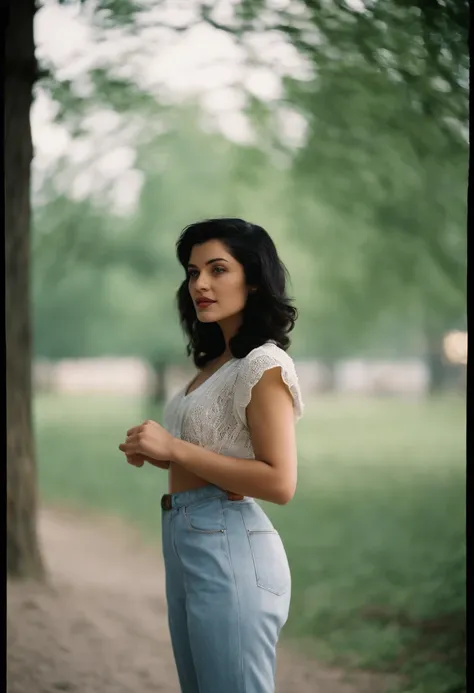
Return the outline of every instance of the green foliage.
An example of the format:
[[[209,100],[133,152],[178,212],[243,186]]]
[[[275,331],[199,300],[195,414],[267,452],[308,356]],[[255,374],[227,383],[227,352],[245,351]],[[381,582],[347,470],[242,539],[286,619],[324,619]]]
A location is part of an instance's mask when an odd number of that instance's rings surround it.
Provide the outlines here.
[[[97,3],[96,11],[101,17],[103,24],[114,27],[122,25],[128,26],[136,20],[137,15],[145,9],[145,3],[133,0],[99,0]],[[86,0],[81,1],[86,3]]]
[[[463,323],[465,314],[467,161],[468,85],[468,25],[469,9],[467,1],[407,3],[397,0],[384,0],[374,3],[300,3],[300,11],[274,10],[275,24],[267,24],[286,36],[305,58],[314,73],[311,81],[284,80],[285,102],[302,114],[308,124],[304,145],[294,157],[292,203],[297,233],[314,257],[313,292],[326,292],[329,301],[319,301],[312,320],[325,326],[323,352],[340,352],[342,329],[330,325],[336,314],[339,321],[360,324],[357,336],[360,343],[369,341],[384,313],[391,311],[394,325],[405,311],[405,330],[442,334],[446,329]],[[246,32],[255,31],[263,16],[261,3],[252,4],[256,11]]]
[[[182,228],[191,221],[211,216],[243,214],[275,227],[276,234],[283,238],[281,221],[275,207],[282,188],[282,177],[272,172],[259,150],[238,147],[215,133],[207,133],[199,128],[200,111],[193,104],[168,112],[158,109],[155,115],[162,125],[162,134],[141,134],[137,149],[136,167],[143,175],[143,183],[136,210],[128,216],[112,216],[107,198],[94,196],[87,200],[77,202],[52,190],[36,211],[34,233],[35,323],[37,354],[53,357],[76,355],[82,348],[84,356],[131,353],[167,361],[183,358],[184,351],[174,298],[184,274],[175,257],[175,245]],[[250,182],[240,183],[240,169],[254,172]],[[55,176],[74,176],[64,161]],[[57,338],[61,329],[68,333],[62,339]],[[58,312],[64,317],[59,321],[54,320]]]
[[[406,677],[402,690],[429,693],[461,693],[465,688],[465,458],[464,444],[465,408],[462,400],[444,398],[426,402],[337,399],[326,398],[308,406],[307,415],[298,426],[299,454],[299,488],[293,501],[285,507],[264,505],[283,537],[292,568],[293,592],[291,615],[284,634],[297,642],[306,642],[311,655],[345,666],[359,666],[383,672],[394,671]],[[39,449],[40,490],[44,501],[121,515],[138,526],[149,540],[159,540],[159,497],[166,489],[166,475],[151,467],[138,470],[128,467],[117,449],[126,428],[151,414],[137,399],[110,397],[40,397],[34,406]]]
[[[214,21],[211,6],[201,8],[201,18],[241,39],[254,31],[277,30],[303,54],[315,76],[307,82],[285,79],[285,103],[303,115],[307,122],[305,146],[294,152],[283,146],[271,106],[249,96],[246,111],[255,124],[258,146],[236,146],[216,134],[201,132],[202,115],[197,105],[163,106],[126,79],[114,77],[108,67],[99,67],[90,74],[93,87],[90,97],[78,96],[74,83],[56,83],[52,78],[42,83],[62,105],[59,116],[80,134],[84,116],[99,106],[110,108],[142,127],[137,140],[137,166],[145,176],[139,207],[130,219],[115,221],[104,206],[89,228],[101,229],[92,240],[84,225],[76,225],[76,253],[81,249],[82,262],[115,273],[109,292],[152,306],[153,292],[159,303],[160,324],[174,325],[163,354],[182,349],[170,300],[181,277],[174,259],[174,243],[181,227],[199,217],[233,214],[259,221],[272,233],[293,277],[293,290],[301,315],[295,335],[295,353],[333,361],[344,356],[365,353],[376,345],[385,353],[421,353],[423,339],[438,339],[446,329],[463,326],[465,319],[467,143],[464,134],[467,123],[467,2],[427,2],[409,5],[400,0],[385,0],[360,7],[344,3],[301,2],[302,12],[271,8],[265,1],[236,3],[233,22],[226,26]],[[139,4],[117,0],[100,4],[98,16],[134,30]],[[140,353],[151,353],[150,334],[137,317]],[[72,228],[70,223],[55,225],[59,245],[69,244]],[[116,336],[116,345],[130,343]],[[77,219],[76,205],[71,206],[71,215]],[[133,287],[133,273],[141,288]]]
[[[129,26],[135,21],[138,14],[146,9],[146,5],[142,2],[134,0],[96,0],[94,10],[99,17],[104,27]],[[58,3],[66,5],[74,3],[87,4],[88,0],[58,0]]]
[[[64,124],[76,138],[87,133],[84,132],[83,122],[87,116],[101,108],[107,109],[127,118],[128,123],[136,121],[137,117],[142,120],[153,114],[155,119],[160,110],[160,106],[152,95],[143,91],[130,79],[111,74],[110,68],[98,66],[89,70],[88,75],[89,85],[86,93],[78,87],[75,79],[58,79],[53,66],[45,63],[43,67],[44,76],[39,83],[42,90],[57,104],[56,122]],[[148,128],[153,131],[152,120]]]
[[[378,341],[383,324],[399,342],[420,345],[465,322],[467,146],[468,71],[467,33],[468,3],[436,2],[408,4],[395,0],[359,5],[351,4],[302,2],[298,13],[259,2],[238,4],[234,16],[239,36],[257,31],[278,30],[298,49],[314,72],[313,81],[284,80],[285,104],[297,110],[307,121],[307,138],[294,158],[292,174],[287,180],[286,229],[313,258],[313,271],[304,274],[303,307],[308,318],[299,345],[312,343],[313,352],[330,360]],[[279,150],[278,122],[272,119],[271,109],[251,96],[247,111],[253,120],[263,152]]]
[[[347,70],[344,75],[338,73],[319,78],[315,93],[307,94],[308,106],[312,111],[310,132],[305,148],[296,160],[297,173],[310,194],[318,193],[344,217],[346,232],[340,229],[338,243],[351,249],[355,243],[360,244],[360,228],[357,239],[353,230],[354,222],[366,228],[363,261],[366,277],[381,289],[383,282],[398,276],[397,285],[417,287],[423,275],[422,289],[430,300],[434,291],[438,300],[445,297],[449,305],[463,296],[466,261],[465,234],[467,166],[467,147],[458,135],[454,137],[446,128],[413,111],[401,85],[384,83],[379,77],[368,88],[367,79],[373,75]]]

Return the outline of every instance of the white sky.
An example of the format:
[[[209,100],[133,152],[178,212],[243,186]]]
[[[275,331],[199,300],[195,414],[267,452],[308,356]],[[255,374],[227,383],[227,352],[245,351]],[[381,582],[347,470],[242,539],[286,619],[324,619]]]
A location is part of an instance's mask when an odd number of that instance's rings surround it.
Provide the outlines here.
[[[59,78],[73,80],[77,88],[86,94],[89,88],[87,73],[91,67],[98,64],[111,66],[116,74],[131,77],[142,87],[162,98],[179,99],[197,93],[203,105],[226,136],[236,141],[248,141],[253,134],[241,110],[244,102],[238,83],[267,101],[278,99],[281,94],[281,75],[290,74],[305,77],[308,73],[296,51],[279,36],[268,34],[253,37],[251,48],[271,63],[269,67],[250,68],[246,63],[243,51],[228,34],[201,23],[182,35],[156,26],[156,22],[186,24],[193,16],[194,0],[188,0],[183,4],[176,0],[163,9],[153,10],[142,16],[143,27],[137,36],[129,36],[118,30],[111,31],[106,38],[92,23],[88,6],[75,2],[69,5],[60,5],[54,0],[46,0],[45,5],[36,13],[35,34],[38,57],[54,64]],[[78,168],[87,162],[87,171],[79,171],[71,183],[73,195],[81,197],[98,185],[108,186],[111,174],[117,180],[124,207],[132,205],[139,187],[139,180],[133,171],[134,151],[123,140],[116,148],[118,117],[110,112],[96,112],[86,123],[91,137],[74,143],[64,127],[54,123],[55,105],[39,89],[31,115],[35,157],[34,167],[36,182],[62,155]],[[304,124],[297,114],[283,111],[282,126],[289,140],[297,141],[303,136]],[[233,0],[223,0],[220,4],[219,21],[229,21],[229,11]],[[289,4],[282,0],[274,0],[275,6]],[[124,190],[129,190],[129,201],[124,198]],[[118,181],[123,173],[127,180]],[[94,166],[89,165],[93,154]]]

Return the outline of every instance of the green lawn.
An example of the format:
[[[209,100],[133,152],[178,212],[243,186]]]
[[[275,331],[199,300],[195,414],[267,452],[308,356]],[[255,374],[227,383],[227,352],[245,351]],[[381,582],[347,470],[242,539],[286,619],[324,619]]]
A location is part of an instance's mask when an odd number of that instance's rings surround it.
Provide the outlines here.
[[[343,664],[406,674],[401,689],[405,693],[454,693],[464,691],[465,580],[465,403],[461,398],[448,397],[425,402],[388,399],[322,398],[308,406],[305,418],[298,424],[299,452],[299,488],[293,501],[285,507],[264,505],[284,538],[293,572],[293,603],[286,636],[299,639],[318,657]],[[126,464],[117,448],[128,427],[152,415],[137,399],[40,396],[35,404],[41,494],[44,501],[121,514],[136,523],[150,540],[159,537],[159,497],[166,488],[166,474],[150,467],[137,471]]]

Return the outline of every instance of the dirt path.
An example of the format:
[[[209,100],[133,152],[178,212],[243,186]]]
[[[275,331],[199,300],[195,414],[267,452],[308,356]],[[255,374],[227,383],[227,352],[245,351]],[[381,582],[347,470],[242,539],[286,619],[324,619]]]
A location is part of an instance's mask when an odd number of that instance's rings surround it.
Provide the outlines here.
[[[8,584],[8,693],[54,693],[61,691],[84,693],[179,693],[167,627],[163,569],[159,552],[143,544],[138,535],[114,520],[98,520],[77,515],[70,512],[42,511],[40,519],[41,542],[50,577],[48,587],[30,583]],[[305,660],[281,646],[278,667],[278,693],[382,693],[384,687],[380,679],[361,673],[349,680],[345,674]]]

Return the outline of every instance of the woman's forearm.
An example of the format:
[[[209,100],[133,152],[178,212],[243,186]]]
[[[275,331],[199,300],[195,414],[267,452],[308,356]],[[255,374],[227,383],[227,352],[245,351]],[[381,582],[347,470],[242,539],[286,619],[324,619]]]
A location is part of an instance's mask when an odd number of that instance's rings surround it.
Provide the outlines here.
[[[194,444],[175,438],[172,445],[171,461],[209,482],[232,492],[279,504],[286,504],[293,495],[295,489],[289,489],[275,469],[271,465],[261,461],[230,457],[213,452]]]

